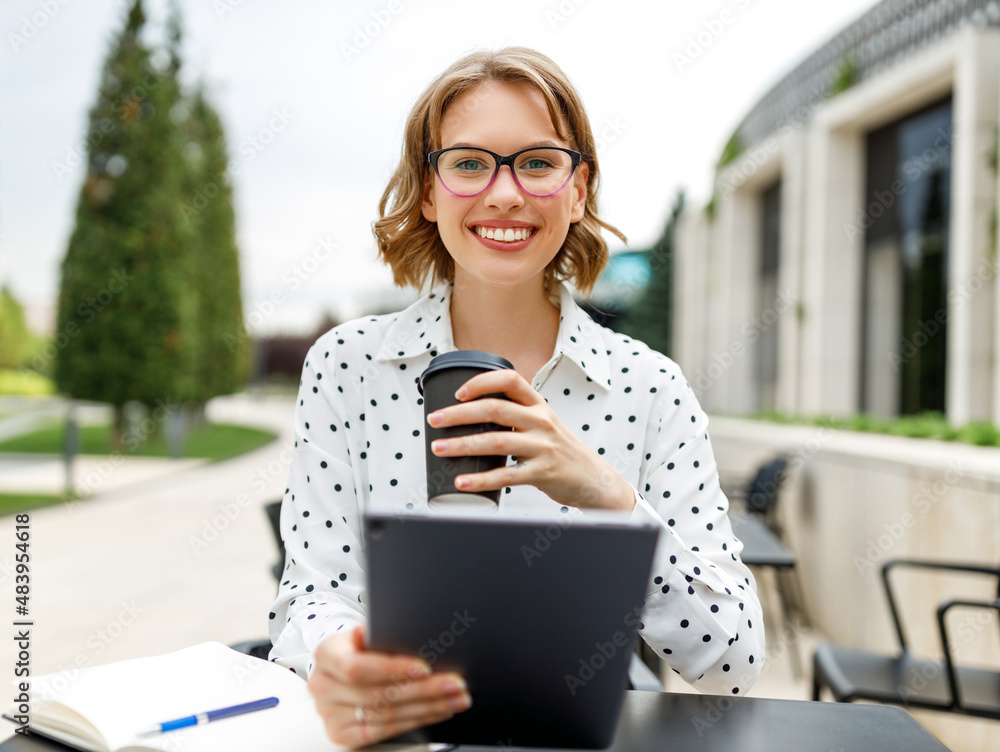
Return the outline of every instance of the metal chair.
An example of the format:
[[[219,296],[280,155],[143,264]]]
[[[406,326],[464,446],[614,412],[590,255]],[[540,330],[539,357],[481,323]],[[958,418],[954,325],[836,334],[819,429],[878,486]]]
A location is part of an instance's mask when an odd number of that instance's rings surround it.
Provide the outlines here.
[[[1000,612],[1000,568],[919,560],[899,559],[886,562],[882,568],[882,580],[900,647],[899,654],[892,656],[830,644],[821,645],[813,655],[813,700],[819,700],[823,687],[829,688],[836,702],[864,700],[907,707],[940,711],[1000,720],[1000,671],[956,665],[946,623],[947,613],[955,607]],[[949,599],[938,605],[936,616],[944,660],[929,660],[918,658],[910,653],[889,577],[890,570],[898,567],[983,575],[997,579],[997,597],[992,600]]]
[[[280,517],[281,499],[270,502],[265,505],[264,509],[269,521],[279,552],[279,556],[278,561],[272,566],[272,573],[275,579],[279,580],[284,567],[284,545],[281,537],[280,528]]]
[[[783,456],[777,456],[759,467],[750,482],[742,493],[737,492],[734,497],[742,502],[745,513],[756,517],[766,524],[777,537],[782,537],[782,531],[777,516],[777,509],[780,490],[787,476],[788,459]]]
[[[734,533],[744,544],[742,559],[746,565],[756,569],[765,568],[773,570],[779,605],[780,622],[777,622],[769,603],[762,598],[762,605],[766,610],[765,617],[770,624],[779,626],[777,634],[793,626],[793,614],[797,614],[799,623],[806,624],[805,614],[800,606],[799,591],[795,573],[796,555],[784,544],[777,510],[781,488],[787,476],[788,460],[785,456],[776,456],[759,466],[752,478],[740,487],[729,487],[726,492],[735,510],[729,514]],[[797,678],[803,676],[803,668],[797,645],[792,643],[788,651],[793,675]]]

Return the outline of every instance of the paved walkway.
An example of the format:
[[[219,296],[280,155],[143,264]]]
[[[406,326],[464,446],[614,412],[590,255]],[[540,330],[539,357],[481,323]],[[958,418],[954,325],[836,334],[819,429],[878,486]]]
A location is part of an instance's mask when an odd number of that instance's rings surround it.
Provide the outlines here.
[[[31,669],[33,674],[165,652],[208,640],[230,643],[267,636],[267,614],[276,588],[270,570],[278,554],[262,505],[280,496],[286,484],[291,448],[292,398],[253,398],[244,396],[214,401],[209,407],[209,419],[258,426],[279,432],[280,440],[232,460],[210,464],[178,462],[152,480],[125,484],[126,469],[114,468],[105,485],[87,500],[38,509],[30,513],[31,595]],[[0,517],[0,581],[7,598],[0,611],[9,625],[16,619],[14,597],[15,517]],[[0,636],[0,676],[14,677],[14,626],[7,626],[9,637]]]
[[[160,458],[127,457],[119,455],[105,456],[79,455],[75,456],[69,477],[63,457],[51,455],[0,453],[0,493],[17,493],[47,495],[62,495],[70,484],[76,496],[89,497],[97,493],[120,489],[151,481],[207,463],[205,459],[189,459],[175,460]]]

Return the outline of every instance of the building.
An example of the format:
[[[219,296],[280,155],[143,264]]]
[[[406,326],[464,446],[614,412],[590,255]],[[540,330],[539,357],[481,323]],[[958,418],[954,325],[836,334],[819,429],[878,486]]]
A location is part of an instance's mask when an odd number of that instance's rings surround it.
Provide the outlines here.
[[[763,96],[739,125],[716,177],[715,197],[708,208],[685,213],[677,236],[675,354],[707,410],[741,415],[768,410],[807,415],[868,413],[890,416],[933,410],[944,412],[954,425],[988,418],[1000,424],[1000,294],[997,229],[998,187],[997,144],[1000,115],[1000,3],[995,0],[884,0],[821,47]]]

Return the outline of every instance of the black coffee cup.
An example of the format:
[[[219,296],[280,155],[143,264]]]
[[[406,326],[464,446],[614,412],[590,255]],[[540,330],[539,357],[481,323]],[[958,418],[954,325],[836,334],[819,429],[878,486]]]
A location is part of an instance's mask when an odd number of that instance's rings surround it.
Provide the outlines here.
[[[454,484],[455,476],[486,471],[505,466],[507,455],[452,457],[440,457],[433,454],[430,446],[434,440],[512,429],[492,423],[482,423],[436,428],[426,423],[426,416],[439,409],[458,404],[455,394],[459,387],[476,375],[492,370],[513,369],[513,365],[504,358],[488,352],[469,350],[461,350],[441,354],[435,357],[419,378],[418,387],[424,399],[426,468],[427,472],[427,496],[430,507],[453,508],[458,505],[495,509],[499,502],[500,490],[473,493],[458,490]],[[504,394],[490,394],[484,397],[507,399]]]

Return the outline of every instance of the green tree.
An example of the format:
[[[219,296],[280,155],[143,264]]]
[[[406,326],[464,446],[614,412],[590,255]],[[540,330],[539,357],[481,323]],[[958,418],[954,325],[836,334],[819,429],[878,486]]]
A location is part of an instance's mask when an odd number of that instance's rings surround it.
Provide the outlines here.
[[[0,289],[0,368],[16,369],[24,365],[34,339],[28,330],[25,321],[23,307],[7,286],[3,285]]]
[[[684,192],[680,190],[675,199],[665,229],[649,252],[650,278],[644,293],[616,324],[617,329],[644,342],[654,349],[669,356],[672,348],[673,304],[673,269],[676,227],[685,202]]]
[[[57,330],[68,332],[67,344],[58,353],[55,368],[56,385],[71,396],[111,403],[116,409],[117,438],[120,442],[123,404],[133,399],[149,406],[180,403],[193,397],[198,346],[197,299],[187,277],[191,232],[181,215],[180,188],[183,167],[178,130],[172,114],[181,97],[174,62],[158,67],[141,37],[146,20],[141,0],[134,1],[103,68],[97,100],[90,114],[86,177],[78,199],[76,222],[62,267]]]
[[[236,239],[232,189],[228,181],[228,158],[223,127],[219,117],[200,89],[191,98],[185,125],[186,142],[183,152],[188,169],[185,178],[185,198],[181,212],[194,237],[190,262],[190,277],[198,302],[197,318],[200,331],[198,362],[193,400],[201,406],[212,397],[237,391],[246,381],[248,358],[247,341],[241,334],[244,330],[238,250]]]

